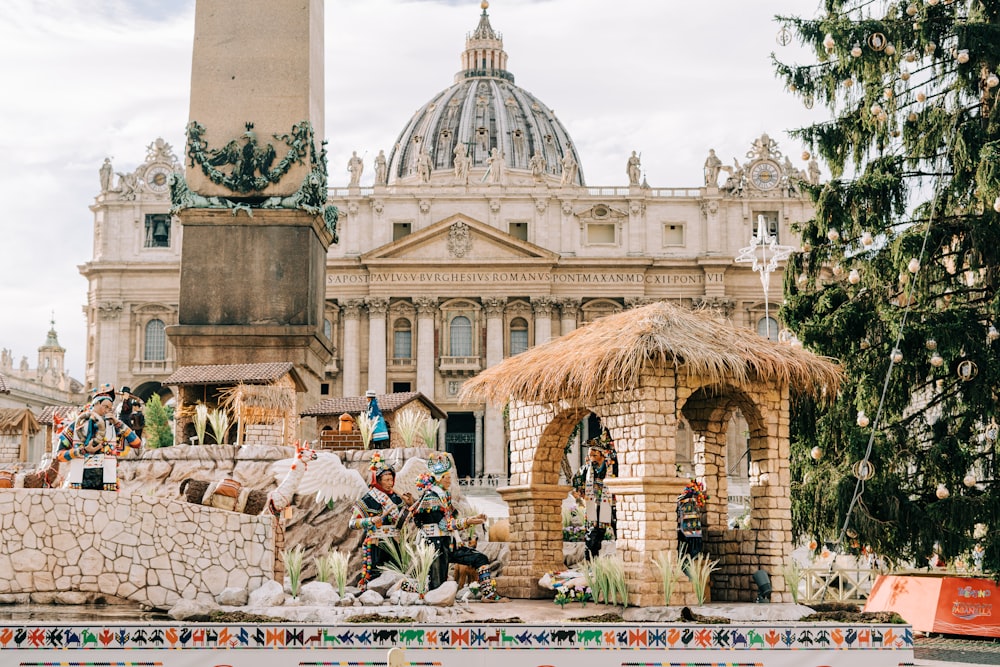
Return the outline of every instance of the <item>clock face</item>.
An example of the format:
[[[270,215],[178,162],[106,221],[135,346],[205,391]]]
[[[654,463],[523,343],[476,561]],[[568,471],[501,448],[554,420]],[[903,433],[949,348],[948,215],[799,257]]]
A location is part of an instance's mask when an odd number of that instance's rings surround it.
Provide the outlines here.
[[[145,173],[145,181],[150,190],[156,193],[164,193],[168,190],[169,184],[169,177],[172,171],[164,165],[152,165]]]
[[[764,190],[768,190],[778,185],[779,179],[779,172],[778,168],[774,163],[765,161],[757,163],[752,169],[750,175],[752,183],[759,189]]]

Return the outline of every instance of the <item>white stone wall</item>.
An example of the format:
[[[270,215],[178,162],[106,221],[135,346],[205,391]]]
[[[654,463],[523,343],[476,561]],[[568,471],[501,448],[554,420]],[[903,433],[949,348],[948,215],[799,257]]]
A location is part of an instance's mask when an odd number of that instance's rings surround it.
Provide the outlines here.
[[[20,434],[11,435],[5,434],[0,434],[0,463],[16,462],[20,461]]]
[[[0,595],[71,591],[94,592],[121,597],[159,608],[169,608],[181,598],[210,602],[227,586],[254,590],[272,578],[274,559],[274,517],[245,515],[151,496],[130,496],[104,491],[47,489],[0,489]]]

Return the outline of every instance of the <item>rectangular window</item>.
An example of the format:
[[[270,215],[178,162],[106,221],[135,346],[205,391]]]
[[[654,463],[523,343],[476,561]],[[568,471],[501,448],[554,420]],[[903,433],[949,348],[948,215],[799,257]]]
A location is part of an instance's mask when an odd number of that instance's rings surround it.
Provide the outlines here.
[[[679,223],[663,223],[663,246],[683,246],[685,242],[684,238],[685,226]]]
[[[411,234],[412,228],[412,222],[393,222],[393,242]]]
[[[590,223],[586,225],[587,233],[587,245],[614,245],[617,243],[616,232],[616,225],[605,223]]]
[[[321,395],[329,395],[330,393],[330,383],[321,383],[320,387],[320,391]]]
[[[392,382],[392,393],[403,393],[412,391],[412,384],[409,382]]]
[[[171,216],[168,214],[145,214],[144,243],[144,248],[170,248]]]
[[[528,349],[528,333],[527,329],[512,329],[510,333],[510,354],[513,356],[522,353]]]
[[[760,217],[762,216],[764,220],[764,226],[768,234],[777,241],[780,241],[778,232],[779,230],[779,213],[776,211],[757,211],[753,213],[752,222],[752,235],[756,236],[759,231]]]
[[[393,359],[409,359],[412,355],[412,332],[408,330],[398,330],[394,332],[394,342]]]
[[[524,241],[528,241],[528,222],[509,222],[509,234],[514,238]]]

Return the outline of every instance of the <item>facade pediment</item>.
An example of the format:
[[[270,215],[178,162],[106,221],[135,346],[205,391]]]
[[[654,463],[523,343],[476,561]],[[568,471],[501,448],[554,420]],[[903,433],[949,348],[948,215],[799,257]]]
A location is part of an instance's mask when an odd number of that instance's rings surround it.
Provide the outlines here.
[[[520,240],[481,222],[464,215],[453,215],[418,231],[362,255],[360,260],[367,265],[400,262],[447,262],[468,263],[525,262],[554,263],[559,260],[558,254],[528,242]]]

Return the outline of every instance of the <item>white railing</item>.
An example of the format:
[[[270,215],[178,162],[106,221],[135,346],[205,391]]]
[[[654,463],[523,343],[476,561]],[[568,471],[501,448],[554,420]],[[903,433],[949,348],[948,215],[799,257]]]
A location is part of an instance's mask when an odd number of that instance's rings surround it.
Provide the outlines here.
[[[869,596],[875,579],[881,572],[864,567],[857,567],[825,566],[805,568],[802,571],[802,578],[799,584],[799,602],[803,604],[826,602],[844,602],[863,603]]]
[[[509,477],[498,474],[487,474],[474,477],[459,478],[459,485],[464,488],[469,489],[494,489],[509,485]]]

